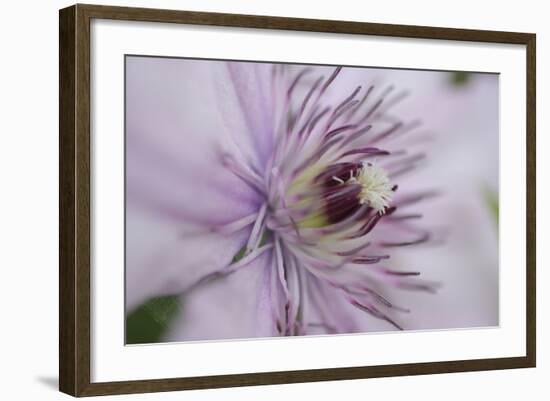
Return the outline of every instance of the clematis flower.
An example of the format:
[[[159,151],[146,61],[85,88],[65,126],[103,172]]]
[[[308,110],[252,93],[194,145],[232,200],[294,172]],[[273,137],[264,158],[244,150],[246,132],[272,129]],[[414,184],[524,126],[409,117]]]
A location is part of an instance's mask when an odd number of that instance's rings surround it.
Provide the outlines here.
[[[171,341],[345,333],[407,329],[400,321],[415,319],[406,302],[410,290],[435,294],[437,283],[421,280],[418,266],[402,267],[393,263],[394,254],[404,248],[421,247],[437,239],[437,229],[421,224],[427,209],[420,206],[437,193],[429,181],[426,186],[414,179],[416,167],[429,154],[429,138],[420,120],[392,112],[400,104],[414,101],[414,95],[395,87],[372,82],[372,70],[347,67],[315,67],[253,63],[129,57],[126,62],[126,111],[127,239],[126,307],[129,312],[149,298],[162,295],[179,295],[182,299],[181,315],[166,337]]]

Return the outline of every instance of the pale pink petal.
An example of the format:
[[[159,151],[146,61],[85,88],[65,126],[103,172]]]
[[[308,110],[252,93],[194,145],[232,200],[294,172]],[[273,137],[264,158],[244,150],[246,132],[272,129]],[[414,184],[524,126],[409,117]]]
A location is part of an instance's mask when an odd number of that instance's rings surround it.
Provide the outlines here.
[[[166,295],[179,295],[203,277],[230,264],[235,255],[242,247],[246,241],[247,232],[243,231],[230,235],[220,235],[202,230],[194,229],[188,225],[181,226],[157,218],[157,216],[144,213],[142,209],[137,209],[129,207],[127,211],[126,222],[126,306],[128,313],[149,298]]]
[[[241,131],[232,132],[233,138],[227,135],[225,124],[218,113],[212,108],[218,97],[214,85],[216,70],[209,62],[166,58],[128,57],[126,63],[126,157],[127,201],[146,208],[168,219],[216,224],[228,223],[258,210],[259,193],[224,165],[223,159],[225,152],[238,153],[238,145],[248,133]],[[224,107],[228,109],[228,113],[241,113],[241,101],[234,93],[232,98],[224,97]]]
[[[268,337],[277,335],[276,324],[272,308],[271,272],[273,268],[271,252],[266,252],[248,265],[241,268],[234,273],[205,284],[193,291],[188,295],[181,298],[181,313],[170,329],[166,341],[208,340],[259,337]]]
[[[276,109],[277,97],[282,87],[273,85],[273,79],[274,75],[273,66],[269,64],[249,62],[220,62],[211,64],[215,75],[213,83],[216,91],[214,110],[219,113],[222,120],[224,133],[236,142],[243,156],[259,170],[263,168],[272,151],[277,121]]]

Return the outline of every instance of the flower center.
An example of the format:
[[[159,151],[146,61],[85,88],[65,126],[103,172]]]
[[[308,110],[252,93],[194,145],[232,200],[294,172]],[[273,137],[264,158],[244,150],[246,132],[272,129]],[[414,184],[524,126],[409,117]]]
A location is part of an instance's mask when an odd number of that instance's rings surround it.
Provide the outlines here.
[[[356,163],[337,163],[325,169],[326,170],[313,181],[322,182],[323,188],[321,195],[323,202],[324,215],[326,216],[326,223],[337,223],[356,213],[358,209],[364,205],[381,215],[385,213],[386,209],[390,206],[392,194],[395,189],[390,183],[389,179],[384,169],[370,163],[354,162]]]
[[[366,204],[374,209],[381,214],[385,213],[385,209],[390,205],[392,193],[392,186],[386,173],[385,170],[370,163],[365,163],[354,177],[353,173],[347,183],[357,183],[361,185],[361,190],[359,204]]]

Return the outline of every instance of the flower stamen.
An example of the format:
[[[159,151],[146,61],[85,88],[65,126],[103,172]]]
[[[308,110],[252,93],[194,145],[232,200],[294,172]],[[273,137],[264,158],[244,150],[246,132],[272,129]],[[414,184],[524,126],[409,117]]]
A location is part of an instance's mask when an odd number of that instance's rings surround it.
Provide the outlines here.
[[[393,186],[390,182],[385,170],[370,163],[363,163],[362,167],[354,174],[354,172],[350,171],[350,178],[346,183],[356,183],[361,185],[361,191],[359,197],[359,203],[368,205],[381,214],[384,214],[386,209],[389,207],[393,191]]]

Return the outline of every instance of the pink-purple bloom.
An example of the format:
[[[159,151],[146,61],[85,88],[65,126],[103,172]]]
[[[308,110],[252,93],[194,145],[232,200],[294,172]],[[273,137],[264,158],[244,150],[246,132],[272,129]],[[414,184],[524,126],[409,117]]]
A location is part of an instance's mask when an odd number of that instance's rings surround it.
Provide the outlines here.
[[[169,340],[196,340],[362,332],[408,328],[401,322],[402,316],[416,313],[408,308],[406,295],[394,300],[395,294],[411,290],[435,294],[437,282],[421,279],[421,266],[395,266],[392,256],[398,249],[428,245],[439,240],[440,229],[422,222],[430,210],[419,206],[439,193],[433,183],[419,184],[414,179],[417,165],[429,157],[431,134],[422,120],[393,112],[398,105],[414,101],[414,94],[390,84],[374,82],[363,68],[306,66],[258,63],[131,58],[127,60],[127,224],[127,310],[131,310],[150,297],[169,294],[181,295],[183,303],[181,320],[168,335]],[[155,74],[142,73],[153,63]]]

